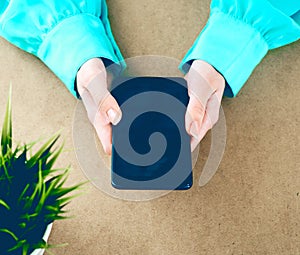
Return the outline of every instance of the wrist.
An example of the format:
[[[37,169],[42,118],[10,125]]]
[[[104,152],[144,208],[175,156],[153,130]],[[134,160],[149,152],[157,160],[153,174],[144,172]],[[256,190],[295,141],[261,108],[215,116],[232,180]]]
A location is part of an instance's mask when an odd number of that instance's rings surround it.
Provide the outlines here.
[[[214,90],[219,88],[222,87],[224,88],[225,86],[225,80],[224,78],[213,66],[206,62],[202,60],[194,60],[191,66],[191,69],[193,69],[199,73],[201,74],[201,75],[208,83]]]
[[[85,89],[86,89],[89,84],[96,76],[100,74],[103,75],[103,79],[106,80],[106,71],[105,66],[103,62],[100,58],[92,58],[84,63],[78,71],[76,77],[78,94],[79,92],[80,96]]]

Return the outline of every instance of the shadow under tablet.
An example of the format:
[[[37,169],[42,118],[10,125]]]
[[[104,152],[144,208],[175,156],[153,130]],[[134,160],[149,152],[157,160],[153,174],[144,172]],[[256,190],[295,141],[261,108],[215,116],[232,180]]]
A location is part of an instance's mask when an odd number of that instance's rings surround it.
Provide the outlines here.
[[[185,190],[190,188],[193,182],[190,143],[190,138],[185,129],[185,117],[186,107],[189,100],[186,82],[183,78],[143,77],[120,77],[113,81],[111,94],[115,97],[122,110],[122,120],[115,126],[113,126],[112,149],[112,170],[111,174],[112,182],[112,186],[118,189],[151,190]]]

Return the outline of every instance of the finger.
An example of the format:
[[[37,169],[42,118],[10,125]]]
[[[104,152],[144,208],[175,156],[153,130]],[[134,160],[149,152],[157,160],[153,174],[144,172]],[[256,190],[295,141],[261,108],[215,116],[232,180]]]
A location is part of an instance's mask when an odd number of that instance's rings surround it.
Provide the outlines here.
[[[202,105],[206,105],[207,102],[210,97],[214,92],[215,90],[210,84],[202,75],[200,72],[201,69],[199,70],[196,69],[191,67],[188,73],[185,78],[186,78],[188,85],[188,91],[190,98],[193,94],[194,95]]]
[[[216,93],[212,95],[207,104],[206,113],[204,117],[202,125],[200,129],[199,136],[199,140],[201,141],[206,134],[217,122],[219,117],[220,107],[220,102],[218,97]]]
[[[98,137],[102,145],[103,149],[106,154],[111,155],[112,147],[112,129],[111,124],[109,124],[103,125],[100,120],[101,119],[96,117],[96,119],[94,123],[94,127],[96,131]]]
[[[193,152],[196,148],[200,142],[201,141],[197,138],[193,137],[191,137],[191,152]]]
[[[220,102],[219,97],[217,92],[215,92],[208,101],[204,116],[201,125],[201,127],[197,136],[193,136],[191,139],[191,151],[195,151],[194,150],[207,133],[216,123],[218,121],[220,109]]]
[[[212,124],[210,118],[209,119],[208,114],[204,114],[206,115],[204,116],[200,131],[199,132],[197,137],[192,137],[191,140],[191,151],[193,152],[197,146],[204,137],[208,131],[212,128]]]
[[[85,108],[87,112],[88,117],[91,123],[93,124],[97,111],[97,105],[95,104],[93,99],[91,95],[88,90],[83,90],[81,94],[81,98],[85,107]]]
[[[122,114],[121,110],[117,102],[113,96],[109,93],[106,96],[99,105],[97,113],[95,117],[94,126],[101,143],[106,154],[111,155],[112,147],[112,129],[111,124],[115,125],[121,120]]]
[[[109,92],[107,88],[107,85],[106,72],[103,71],[103,72],[98,73],[89,83],[86,88],[88,90],[92,97],[94,102],[97,106],[101,104],[101,103],[105,98]]]
[[[93,99],[90,90],[85,90],[81,96],[84,104],[87,111],[88,117],[90,121],[93,125],[100,140],[102,145],[105,152],[109,155],[111,154],[112,142],[112,132],[111,123],[115,124],[119,122],[122,116],[121,111],[116,101],[109,92],[105,96],[100,103],[98,107],[95,103],[95,95]]]
[[[187,74],[186,78],[188,85],[188,91],[190,99],[187,109],[187,112],[185,118],[185,124],[186,130],[190,135],[196,139],[198,139],[199,132],[202,124],[203,119],[205,112],[207,102],[210,97],[213,93],[213,90],[207,81],[195,68],[191,68]]]
[[[205,106],[200,103],[198,99],[192,94],[191,93],[190,99],[185,116],[185,127],[187,132],[193,137],[197,139],[205,112]]]
[[[115,100],[107,89],[106,72],[104,71],[97,74],[89,83],[85,89],[81,96],[85,104],[86,109],[87,109],[90,121],[94,123],[96,117],[97,111],[95,113],[95,106],[97,106],[100,114],[100,119],[101,123],[106,124],[111,123],[115,125],[121,120],[122,114],[120,108]]]
[[[90,121],[93,126],[102,145],[104,152],[109,155],[111,154],[112,140],[112,136],[111,125],[109,121],[102,117],[102,120],[100,114],[98,111],[97,106],[96,106],[92,97],[88,91],[86,90],[81,96],[83,102],[87,111],[87,114]]]

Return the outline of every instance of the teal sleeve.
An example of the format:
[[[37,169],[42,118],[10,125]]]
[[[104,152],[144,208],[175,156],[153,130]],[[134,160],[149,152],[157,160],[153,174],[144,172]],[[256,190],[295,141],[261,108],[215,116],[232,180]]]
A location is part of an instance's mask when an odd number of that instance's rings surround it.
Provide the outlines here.
[[[209,20],[191,48],[187,53],[181,63],[180,68],[183,72],[187,72],[193,60],[200,59],[207,62],[223,75],[226,81],[225,96],[231,97],[236,96],[256,66],[262,59],[267,54],[268,50],[276,48],[290,43],[300,38],[300,26],[292,15],[296,16],[297,13],[300,9],[300,0],[276,0],[276,6],[272,4],[272,1],[262,0],[213,0],[211,4],[211,10]]]
[[[11,43],[24,50],[35,55],[39,58],[58,76],[71,92],[76,97],[75,84],[75,79],[78,70],[84,62],[91,58],[100,57],[119,64],[121,69],[124,64],[122,55],[113,37],[108,20],[107,7],[104,0],[1,0],[0,7],[0,35]]]

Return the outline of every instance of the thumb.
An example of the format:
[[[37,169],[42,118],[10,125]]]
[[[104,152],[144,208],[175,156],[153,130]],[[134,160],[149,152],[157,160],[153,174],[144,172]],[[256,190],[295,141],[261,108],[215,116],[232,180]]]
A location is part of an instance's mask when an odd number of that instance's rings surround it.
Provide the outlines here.
[[[108,92],[107,94],[100,104],[99,107],[98,113],[94,121],[94,126],[105,152],[109,155],[111,154],[112,146],[112,129],[111,124],[115,125],[118,124],[122,117],[122,113],[120,108],[117,102],[113,96]]]
[[[115,98],[108,92],[107,93],[105,97],[104,97],[100,103],[99,108],[100,118],[102,118],[103,124],[108,124],[110,123],[114,125],[117,125],[120,121],[122,117],[122,112]]]
[[[121,119],[122,115],[121,110],[117,102],[111,94],[107,88],[106,83],[106,74],[102,72],[96,76],[92,79],[86,88],[86,92],[90,95],[89,103],[87,108],[93,108],[92,105],[96,107],[96,111],[93,111],[94,115],[91,119],[91,122],[94,123],[97,114],[98,121],[104,125],[111,123],[111,124],[116,125]]]
[[[191,94],[189,103],[187,107],[186,115],[185,116],[185,126],[187,133],[188,133],[197,140],[198,140],[198,138],[203,119],[205,114],[206,106],[201,103],[193,94]]]

